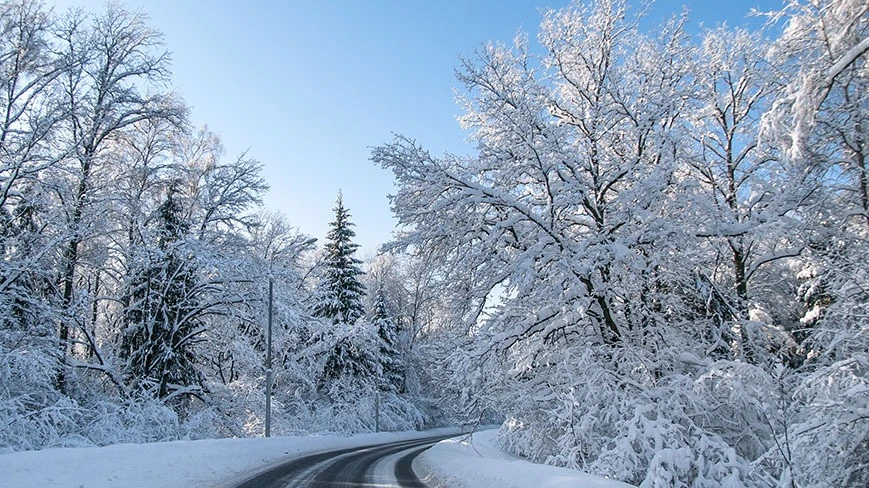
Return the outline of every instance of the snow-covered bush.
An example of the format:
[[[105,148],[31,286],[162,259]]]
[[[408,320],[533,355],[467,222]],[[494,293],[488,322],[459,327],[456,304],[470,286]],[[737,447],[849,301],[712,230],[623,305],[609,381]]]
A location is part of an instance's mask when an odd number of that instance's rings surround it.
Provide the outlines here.
[[[676,357],[663,354],[656,357],[646,356],[640,351],[608,351],[604,348],[575,348],[565,353],[551,355],[548,366],[532,373],[536,378],[520,384],[521,392],[508,410],[516,413],[502,427],[501,443],[510,451],[533,460],[588,471],[645,486],[749,486],[751,463],[719,434],[730,434],[740,424],[736,431],[749,432],[758,425],[726,408],[728,398],[716,398],[715,386],[706,385],[710,380],[701,372],[655,374],[648,368],[679,361]],[[709,368],[705,374],[716,375],[715,368]],[[740,378],[749,383],[755,378]],[[749,418],[752,410],[745,410]]]
[[[117,443],[136,443],[175,440],[180,438],[179,422],[177,414],[162,402],[151,398],[138,398],[124,403],[111,403],[103,401],[90,406],[86,415],[82,415],[81,420],[83,424],[83,435],[96,445],[105,445]]]
[[[783,448],[771,451],[770,456],[783,465],[780,483],[785,486],[793,481],[804,486],[869,486],[869,397],[869,356],[859,355],[832,364],[803,377],[794,394],[796,401],[794,417],[787,426],[787,432],[779,435],[778,441]]]
[[[57,392],[54,383],[56,371],[56,362],[52,354],[45,354],[52,341],[33,342],[22,332],[0,332],[0,398],[0,449],[37,449],[66,444],[65,437],[76,428],[79,409],[75,403]]]
[[[229,419],[214,407],[199,410],[183,419],[179,427],[181,439],[210,439],[230,437],[235,436],[234,423],[234,419]]]

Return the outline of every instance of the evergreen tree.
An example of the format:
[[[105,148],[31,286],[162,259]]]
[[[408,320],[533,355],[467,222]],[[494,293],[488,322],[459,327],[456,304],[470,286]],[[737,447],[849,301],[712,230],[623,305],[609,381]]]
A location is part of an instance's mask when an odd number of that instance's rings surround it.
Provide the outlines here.
[[[333,380],[342,379],[335,384],[341,389],[352,389],[354,382],[346,380],[352,379],[357,381],[366,388],[370,388],[381,376],[382,370],[376,356],[376,347],[377,341],[369,328],[365,327],[366,323],[360,322],[348,326],[351,330],[339,331],[339,336],[326,361],[320,383],[320,387],[329,390]]]
[[[360,268],[361,261],[352,256],[359,246],[351,241],[355,234],[352,228],[354,224],[350,220],[349,211],[344,207],[341,193],[339,192],[335,210],[335,219],[330,225],[325,247],[324,276],[318,287],[316,301],[313,311],[314,315],[329,319],[335,324],[343,323],[351,324],[364,315],[364,308],[362,304],[365,288],[359,278],[363,273]]]
[[[195,366],[196,356],[193,347],[201,331],[201,325],[197,316],[198,304],[195,297],[196,278],[195,267],[184,241],[190,227],[181,217],[182,209],[171,187],[166,199],[157,210],[156,249],[146,249],[138,264],[131,272],[125,315],[127,328],[123,337],[120,354],[128,360],[128,377],[137,389],[150,392],[161,399],[179,389],[201,386],[200,375]]]
[[[337,339],[325,364],[322,381],[333,380],[347,375],[360,379],[372,379],[379,376],[377,361],[372,353],[371,340],[364,325],[356,321],[364,315],[364,307],[361,300],[366,290],[359,278],[363,273],[358,265],[362,263],[352,255],[359,246],[351,241],[355,236],[350,219],[349,211],[344,207],[341,193],[339,192],[335,210],[335,219],[330,225],[325,247],[324,276],[318,287],[313,311],[314,315],[327,319],[340,328],[334,331]]]
[[[387,307],[384,293],[382,289],[378,289],[375,298],[372,317],[372,322],[376,329],[380,339],[379,356],[382,372],[380,388],[385,391],[403,392],[405,388],[404,374],[405,370],[398,346],[398,328]]]

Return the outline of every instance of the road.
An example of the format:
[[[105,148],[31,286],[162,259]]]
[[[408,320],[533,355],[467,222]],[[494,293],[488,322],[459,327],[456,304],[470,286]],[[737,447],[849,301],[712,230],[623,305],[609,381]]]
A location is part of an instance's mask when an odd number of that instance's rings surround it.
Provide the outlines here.
[[[315,487],[319,488],[386,487],[423,488],[427,486],[413,473],[412,462],[417,456],[436,442],[454,436],[439,436],[317,453],[288,461],[269,470],[258,474],[238,485],[234,488],[288,488]]]

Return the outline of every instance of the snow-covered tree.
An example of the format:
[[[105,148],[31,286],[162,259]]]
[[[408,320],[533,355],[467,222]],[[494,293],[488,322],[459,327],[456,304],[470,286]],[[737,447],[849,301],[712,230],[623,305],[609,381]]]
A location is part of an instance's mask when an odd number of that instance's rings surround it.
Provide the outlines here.
[[[126,324],[119,353],[128,363],[126,370],[130,382],[136,389],[149,392],[159,399],[178,392],[196,393],[201,387],[202,378],[196,366],[197,360],[194,347],[203,331],[197,283],[195,252],[186,241],[191,225],[183,220],[182,209],[174,189],[170,187],[164,201],[157,210],[155,235],[156,243],[145,243],[138,260],[132,264],[125,310]]]
[[[367,322],[356,324],[365,314],[363,302],[365,288],[360,278],[363,273],[360,267],[361,261],[353,256],[359,246],[352,241],[355,234],[348,209],[344,207],[342,195],[340,192],[334,209],[335,219],[331,223],[323,253],[322,277],[315,291],[312,310],[314,315],[325,319],[333,324],[332,338],[334,343],[324,366],[323,377],[324,381],[331,381],[346,375],[372,382],[379,374],[379,369],[375,359],[376,349],[371,347],[371,334],[365,332],[369,329]]]
[[[789,161],[815,193],[800,217],[811,224],[807,229],[809,244],[797,272],[803,281],[797,296],[807,305],[798,335],[806,361],[796,373],[791,396],[793,414],[767,458],[780,468],[779,484],[783,486],[861,486],[869,483],[869,455],[866,446],[869,421],[865,413],[869,397],[867,318],[869,269],[865,258],[869,252],[869,180],[866,157],[869,152],[869,100],[865,95],[869,82],[867,63],[869,48],[869,6],[858,0],[790,0],[778,15],[786,21],[781,35],[775,42],[771,53],[782,80],[775,107],[767,113],[764,137],[777,141]]]
[[[58,162],[51,143],[63,114],[54,97],[57,79],[64,70],[51,57],[51,34],[55,20],[42,4],[34,2],[0,1],[0,317],[0,367],[14,377],[28,367],[21,357],[40,356],[35,362],[45,367],[57,358],[57,342],[51,325],[53,308],[49,301],[52,291],[53,237],[48,224],[56,214],[50,206],[50,182],[41,177],[46,170]],[[37,375],[32,372],[21,375],[22,379],[34,379]],[[18,386],[25,392],[28,387],[25,382]],[[0,404],[7,399],[6,395],[0,394]],[[39,402],[27,402],[32,409]],[[45,372],[41,366],[33,370]],[[39,389],[34,383],[33,390],[37,393]],[[44,378],[39,384],[45,386]]]
[[[314,315],[330,320],[335,324],[351,324],[364,315],[363,300],[365,289],[360,277],[363,273],[360,267],[361,261],[353,256],[359,246],[351,240],[355,237],[349,211],[344,206],[341,193],[339,193],[334,211],[336,219],[331,222],[324,250],[322,272],[323,276],[317,288],[313,308]]]
[[[114,4],[97,13],[51,11],[35,0],[0,1],[0,257],[0,424],[0,448],[36,448],[74,444],[153,440],[202,435],[243,434],[259,417],[264,353],[264,276],[280,281],[276,295],[276,386],[280,385],[288,413],[308,420],[324,360],[324,351],[309,347],[313,337],[327,329],[305,309],[310,297],[304,278],[311,268],[301,259],[312,241],[285,230],[272,232],[255,211],[266,188],[259,162],[247,156],[225,161],[220,140],[208,130],[190,131],[185,122],[186,108],[171,96],[169,62],[160,34],[149,27],[145,16]],[[189,392],[207,401],[178,403],[174,399]],[[326,416],[307,426],[301,419],[292,429],[325,424]]]
[[[194,235],[199,239],[214,244],[233,246],[237,244],[236,234],[249,233],[258,223],[251,209],[262,204],[262,196],[269,188],[262,175],[262,163],[244,153],[228,161],[224,159],[224,148],[218,136],[204,127],[189,136],[185,134],[176,143],[175,155],[179,163],[179,171],[187,176],[184,182],[185,192],[192,196],[188,211],[190,221],[195,222]]]
[[[768,43],[759,34],[719,27],[706,32],[696,54],[695,85],[691,110],[686,120],[686,132],[694,144],[682,146],[687,175],[682,184],[686,208],[683,224],[694,230],[702,250],[697,256],[699,293],[708,305],[706,315],[710,319],[711,337],[719,354],[754,361],[764,356],[763,349],[777,342],[779,347],[788,342],[787,333],[776,328],[776,323],[793,329],[795,313],[785,307],[777,307],[770,302],[776,296],[766,284],[770,277],[782,273],[776,266],[799,255],[804,245],[801,235],[806,223],[792,217],[811,192],[792,176],[772,142],[760,137],[762,116],[772,105],[775,84],[767,56]]]
[[[162,36],[149,27],[143,14],[130,12],[117,4],[109,4],[105,12],[88,17],[80,11],[70,11],[60,22],[57,30],[59,61],[65,68],[60,78],[65,110],[60,138],[69,145],[62,173],[58,174],[60,199],[64,204],[64,240],[59,287],[61,307],[65,310],[59,325],[59,335],[64,356],[72,350],[70,342],[75,340],[81,329],[84,336],[93,336],[82,319],[91,304],[81,300],[77,288],[79,283],[97,279],[81,268],[83,252],[91,241],[105,232],[103,215],[111,185],[106,180],[106,152],[112,138],[132,125],[147,119],[166,120],[182,124],[186,109],[175,101],[163,88],[168,75],[168,54],[162,50]],[[64,386],[65,374],[59,371],[58,384]],[[97,253],[94,258],[105,257]],[[102,263],[89,263],[95,267]]]
[[[795,266],[807,247],[839,233],[821,231],[816,224],[835,212],[814,212],[825,199],[809,166],[794,159],[779,138],[768,133],[800,97],[787,98],[792,80],[786,74],[800,63],[775,65],[781,58],[766,51],[762,37],[725,29],[709,31],[701,48],[692,47],[682,28],[685,18],[673,19],[646,36],[623,0],[597,0],[546,13],[538,37],[546,54],[538,60],[521,35],[513,46],[489,45],[474,60],[465,60],[458,78],[466,84],[464,127],[471,130],[478,152],[471,157],[433,156],[414,140],[403,136],[373,151],[373,161],[393,171],[398,188],[391,205],[404,230],[394,247],[433,256],[451,311],[452,332],[441,339],[448,358],[437,363],[448,375],[446,391],[461,410],[484,414],[488,408],[508,416],[503,441],[514,452],[543,461],[589,470],[646,486],[753,486],[786,485],[798,456],[785,447],[796,431],[822,419],[806,405],[839,395],[865,381],[860,358],[851,357],[834,388],[811,388],[793,368],[801,365]],[[850,433],[848,443],[828,438],[829,453],[841,448],[864,466],[852,440],[862,443],[861,424],[852,414],[857,398],[852,395],[832,425]],[[813,8],[862,27],[865,10],[845,2],[804,2]],[[862,60],[846,47],[833,60]],[[856,345],[852,321],[839,335]],[[831,23],[820,20],[799,25],[824,26]],[[853,479],[840,469],[836,479]]]
[[[452,280],[462,280],[472,307],[465,319],[466,328],[475,328],[495,295],[515,296],[499,314],[500,326],[517,332],[504,346],[528,339],[535,344],[526,353],[557,337],[584,336],[593,342],[616,344],[631,336],[638,341],[651,326],[657,312],[640,309],[650,302],[631,298],[652,295],[660,280],[650,263],[669,240],[658,238],[670,233],[661,203],[668,201],[675,141],[670,138],[676,119],[683,109],[685,67],[678,61],[688,55],[677,23],[656,39],[636,39],[629,23],[614,20],[625,15],[623,5],[604,2],[606,6],[593,11],[578,7],[550,13],[544,23],[543,44],[550,50],[551,84],[538,81],[523,39],[514,47],[488,46],[475,64],[467,60],[461,77],[474,97],[467,101],[464,124],[475,131],[481,155],[473,160],[453,157],[435,158],[406,137],[374,151],[373,160],[394,171],[401,189],[392,201],[401,222],[414,229],[403,236],[400,242],[436,253]],[[529,324],[525,321],[533,310],[546,310]],[[617,59],[622,51],[635,53]],[[662,51],[668,58],[656,59]]]
[[[385,293],[379,288],[375,293],[371,321],[377,332],[380,342],[378,359],[381,365],[382,375],[379,386],[386,391],[403,392],[405,388],[404,369],[401,352],[399,348],[399,331],[396,323],[387,307]]]

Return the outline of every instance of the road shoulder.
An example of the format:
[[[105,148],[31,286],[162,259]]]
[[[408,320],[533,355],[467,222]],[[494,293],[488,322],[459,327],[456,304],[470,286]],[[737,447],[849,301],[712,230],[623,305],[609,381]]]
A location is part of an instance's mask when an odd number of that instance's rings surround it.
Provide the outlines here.
[[[415,459],[413,467],[419,477],[431,488],[479,488],[497,486],[504,488],[634,488],[630,485],[570,469],[541,465],[507,454],[496,446],[497,429],[490,429],[463,436],[442,441]]]

